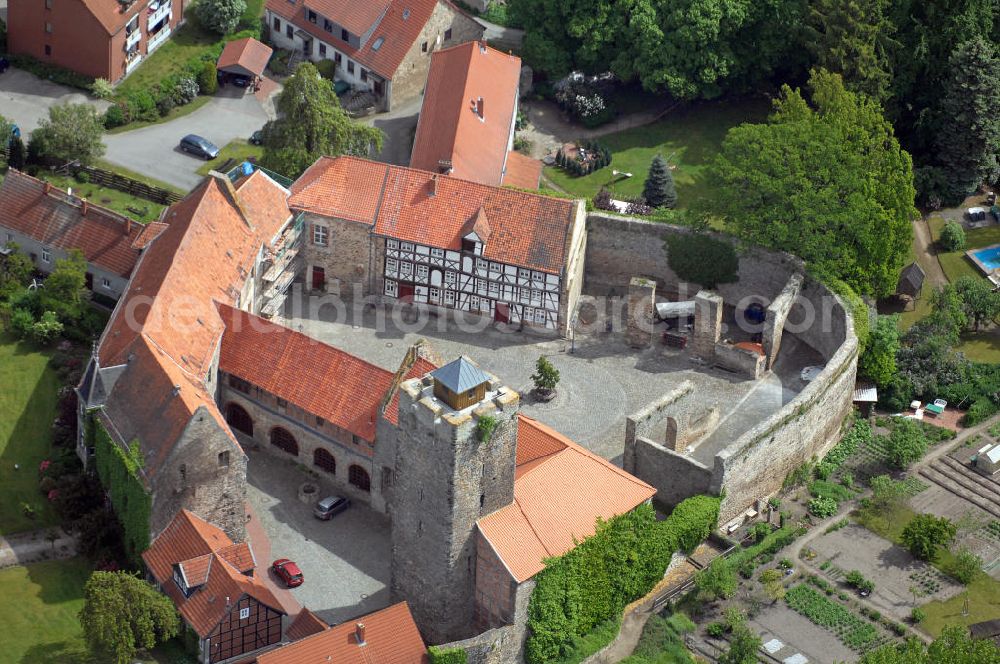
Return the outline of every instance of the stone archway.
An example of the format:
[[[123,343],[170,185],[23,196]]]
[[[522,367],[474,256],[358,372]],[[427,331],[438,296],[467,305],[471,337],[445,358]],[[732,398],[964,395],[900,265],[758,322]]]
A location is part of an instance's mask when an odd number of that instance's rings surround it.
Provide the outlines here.
[[[314,465],[318,467],[322,470],[333,475],[336,473],[336,460],[334,456],[325,449],[321,448],[317,448],[314,452]]]
[[[359,465],[354,464],[349,467],[349,483],[366,492],[370,491],[370,477],[367,471]]]
[[[236,403],[231,402],[226,406],[225,415],[226,422],[235,430],[248,436],[252,437],[254,433],[254,424],[250,415],[243,407]]]
[[[299,450],[297,442],[293,435],[288,431],[281,427],[273,427],[270,432],[270,440],[271,444],[288,453],[294,456],[298,455]]]

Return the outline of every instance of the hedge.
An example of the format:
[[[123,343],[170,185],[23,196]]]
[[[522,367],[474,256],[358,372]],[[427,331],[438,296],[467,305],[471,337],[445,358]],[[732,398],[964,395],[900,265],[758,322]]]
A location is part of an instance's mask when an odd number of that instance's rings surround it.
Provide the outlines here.
[[[39,61],[29,56],[23,55],[7,55],[10,65],[28,72],[38,77],[55,83],[78,88],[90,94],[94,79],[79,73],[53,65]]]
[[[467,660],[467,652],[461,648],[444,648],[437,646],[430,646],[428,649],[429,660],[431,664],[466,664]]]
[[[530,599],[528,625],[531,632],[524,650],[528,664],[540,664],[568,655],[575,638],[583,636],[605,621],[619,617],[625,606],[648,593],[661,579],[673,553],[679,549],[690,550],[709,535],[716,524],[721,498],[708,496],[695,496],[680,503],[666,520],[657,521],[654,509],[647,504],[607,521],[598,520],[596,533],[561,556],[546,560],[546,568],[536,576],[536,586]]]
[[[697,284],[710,289],[721,283],[730,283],[738,281],[739,260],[733,245],[729,242],[699,233],[670,234],[665,243],[669,267],[676,273],[679,279]]]
[[[143,464],[138,442],[133,441],[126,452],[113,441],[105,428],[95,417],[91,416],[93,441],[95,449],[95,458],[98,477],[110,497],[111,504],[123,528],[123,543],[130,560],[137,565],[141,564],[141,553],[149,547],[149,527],[151,507],[151,498],[138,474]]]

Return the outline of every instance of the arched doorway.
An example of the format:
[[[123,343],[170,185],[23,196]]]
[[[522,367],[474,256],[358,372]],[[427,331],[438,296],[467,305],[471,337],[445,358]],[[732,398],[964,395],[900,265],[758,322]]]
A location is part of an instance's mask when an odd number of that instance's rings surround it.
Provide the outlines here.
[[[298,445],[296,440],[292,434],[283,428],[279,427],[273,427],[270,433],[270,440],[271,444],[294,456],[298,456]]]
[[[314,452],[314,465],[318,467],[322,470],[331,474],[335,474],[336,470],[336,461],[333,455],[323,448],[317,448]]]
[[[234,429],[239,432],[251,437],[253,436],[254,426],[252,418],[244,408],[237,404],[231,402],[226,407],[225,415],[227,423]]]
[[[349,469],[349,483],[364,491],[370,491],[370,478],[368,472],[363,468],[357,465],[351,465]]]

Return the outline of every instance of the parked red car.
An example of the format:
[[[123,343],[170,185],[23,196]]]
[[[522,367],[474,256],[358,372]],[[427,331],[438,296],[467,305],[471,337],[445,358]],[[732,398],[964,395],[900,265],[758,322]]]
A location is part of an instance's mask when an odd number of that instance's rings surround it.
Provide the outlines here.
[[[285,584],[289,588],[299,587],[304,581],[304,576],[296,563],[288,559],[283,558],[273,561],[271,568],[274,572]]]

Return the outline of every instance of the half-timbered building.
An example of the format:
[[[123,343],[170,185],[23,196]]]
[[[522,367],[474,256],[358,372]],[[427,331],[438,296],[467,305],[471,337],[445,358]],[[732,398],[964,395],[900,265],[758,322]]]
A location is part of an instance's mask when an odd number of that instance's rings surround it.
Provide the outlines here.
[[[306,280],[314,289],[350,293],[346,286],[361,286],[363,294],[473,313],[501,323],[544,328],[565,335],[582,286],[586,234],[584,202],[554,198],[351,157],[321,158],[293,185],[289,206],[305,215],[310,240],[304,245]]]

